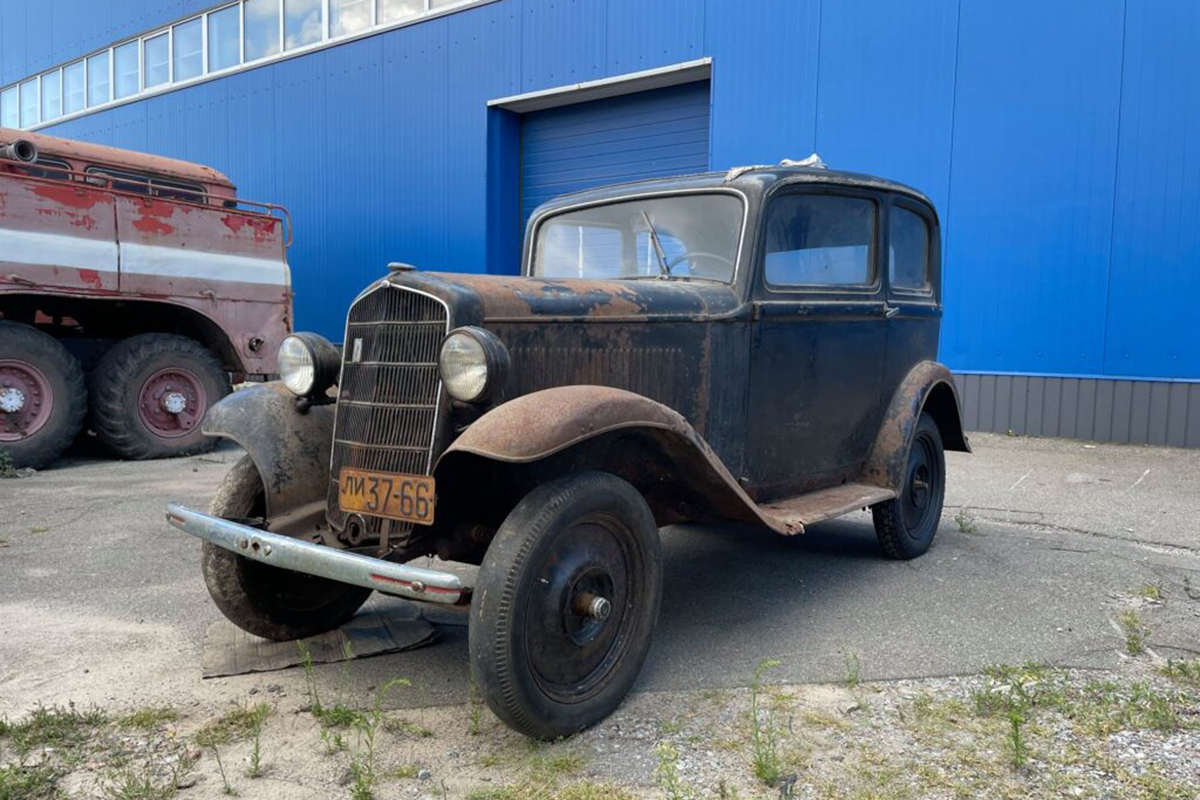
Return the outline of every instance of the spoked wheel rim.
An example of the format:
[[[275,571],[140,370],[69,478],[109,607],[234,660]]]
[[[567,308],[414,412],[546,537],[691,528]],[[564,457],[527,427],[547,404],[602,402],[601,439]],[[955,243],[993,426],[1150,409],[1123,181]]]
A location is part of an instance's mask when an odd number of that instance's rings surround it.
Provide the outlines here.
[[[927,434],[921,432],[915,437],[910,450],[907,473],[902,505],[905,528],[911,537],[920,538],[928,525],[930,516],[937,510],[941,484],[940,465],[935,444]]]
[[[539,689],[555,701],[563,703],[581,702],[601,690],[629,647],[643,588],[629,576],[640,574],[640,556],[631,533],[621,521],[605,514],[592,514],[564,527],[547,547],[533,577],[533,588],[523,614],[527,661]]]
[[[11,442],[23,440],[37,433],[49,420],[54,410],[54,398],[50,383],[44,374],[33,365],[25,361],[14,359],[0,360],[0,442]]]
[[[169,439],[187,436],[195,432],[204,418],[207,408],[207,397],[202,381],[191,371],[178,367],[170,367],[156,371],[145,380],[139,392],[137,407],[139,418],[143,425],[156,436]]]

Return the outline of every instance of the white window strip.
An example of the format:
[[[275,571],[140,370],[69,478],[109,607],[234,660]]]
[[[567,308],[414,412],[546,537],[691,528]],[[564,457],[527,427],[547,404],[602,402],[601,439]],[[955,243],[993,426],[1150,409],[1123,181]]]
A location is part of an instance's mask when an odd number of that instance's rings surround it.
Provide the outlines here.
[[[370,23],[367,28],[340,36],[333,36],[330,0],[320,2],[323,14],[321,39],[290,50],[286,49],[285,25],[286,9],[281,1],[278,22],[278,51],[250,62],[246,62],[245,43],[246,19],[245,0],[239,0],[240,12],[239,65],[213,73],[208,69],[207,14],[232,6],[228,1],[203,12],[198,16],[191,15],[152,32],[138,35],[135,40],[139,42],[139,91],[126,97],[115,98],[115,44],[103,50],[64,63],[49,71],[0,87],[0,93],[18,89],[21,84],[57,70],[62,84],[61,100],[62,114],[57,120],[40,121],[40,83],[38,92],[39,121],[27,128],[36,129],[186,87],[235,72],[302,55],[473,7],[489,4],[500,0],[462,0],[433,6],[430,0],[422,0],[423,11],[414,16],[396,20],[382,20],[378,5],[383,0],[370,0]],[[178,81],[175,72],[175,26],[200,18],[202,31],[202,68],[199,75]],[[151,87],[145,87],[146,71],[144,41],[164,32],[168,34],[168,83]],[[66,113],[66,85],[62,70],[81,61],[83,65],[84,104],[82,109]],[[108,99],[91,105],[91,65],[89,59],[108,53]]]

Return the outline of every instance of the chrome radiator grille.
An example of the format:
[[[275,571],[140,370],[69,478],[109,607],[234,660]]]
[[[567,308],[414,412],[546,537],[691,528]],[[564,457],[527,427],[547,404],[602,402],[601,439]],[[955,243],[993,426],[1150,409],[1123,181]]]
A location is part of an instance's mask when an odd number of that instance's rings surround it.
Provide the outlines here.
[[[342,467],[394,473],[427,474],[431,471],[433,438],[436,428],[441,385],[437,364],[438,352],[449,325],[447,308],[441,301],[419,292],[393,286],[383,286],[360,298],[349,311],[337,403],[327,509],[329,520],[338,529],[344,528],[347,515],[338,508],[338,478]],[[366,534],[379,533],[381,520],[368,518]]]

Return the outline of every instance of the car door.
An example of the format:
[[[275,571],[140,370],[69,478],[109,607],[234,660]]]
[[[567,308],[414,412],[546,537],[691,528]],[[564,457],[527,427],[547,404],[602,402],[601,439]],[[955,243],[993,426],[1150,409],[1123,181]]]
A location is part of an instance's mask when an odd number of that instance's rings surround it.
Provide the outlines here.
[[[747,413],[747,484],[762,499],[841,483],[857,476],[875,438],[883,408],[879,395],[880,375],[886,358],[885,289],[878,265],[883,198],[874,192],[785,187],[768,198],[759,237]]]
[[[929,207],[909,197],[893,196],[888,210],[886,246],[887,318],[887,363],[884,368],[881,392],[885,398],[890,397],[913,366],[923,360],[936,358],[941,317],[939,240],[936,216]]]

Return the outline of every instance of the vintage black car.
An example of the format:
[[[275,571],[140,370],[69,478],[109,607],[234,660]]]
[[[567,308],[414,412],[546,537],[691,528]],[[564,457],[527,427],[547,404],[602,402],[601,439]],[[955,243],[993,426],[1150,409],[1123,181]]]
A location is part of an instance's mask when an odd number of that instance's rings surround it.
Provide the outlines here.
[[[342,353],[317,335],[297,333],[280,348],[281,381],[238,392],[211,409],[204,430],[240,442],[248,455],[230,471],[207,515],[173,504],[169,522],[205,540],[202,567],[212,598],[229,619],[251,633],[279,641],[308,636],[343,624],[374,590],[416,600],[470,606],[469,648],[473,675],[490,707],[505,723],[532,737],[553,738],[582,729],[610,713],[630,689],[648,652],[662,594],[659,527],[683,521],[752,523],[789,536],[830,517],[870,506],[883,553],[903,560],[924,554],[935,536],[943,506],[946,450],[968,451],[953,380],[936,358],[941,314],[938,217],[928,198],[910,188],[880,178],[786,164],[633,183],[563,196],[537,210],[528,225],[521,276],[428,273],[398,264],[359,295],[349,310]],[[406,564],[429,554],[481,566],[472,587],[451,571]]]

